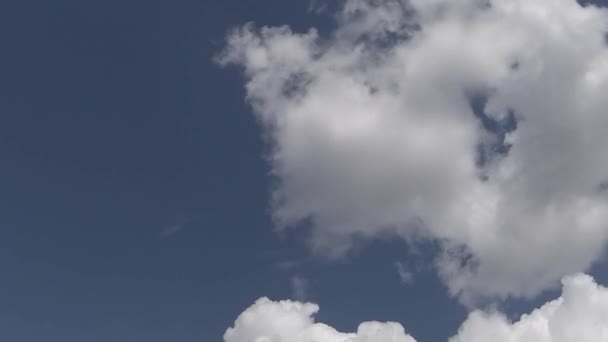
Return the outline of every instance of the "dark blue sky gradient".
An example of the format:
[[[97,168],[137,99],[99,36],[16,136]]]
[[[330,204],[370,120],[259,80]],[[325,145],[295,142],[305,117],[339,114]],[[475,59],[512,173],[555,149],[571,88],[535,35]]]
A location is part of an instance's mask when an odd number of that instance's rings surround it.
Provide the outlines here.
[[[221,341],[221,335],[243,309],[261,295],[279,299],[291,297],[290,278],[297,275],[310,280],[309,299],[321,303],[320,319],[340,329],[353,330],[361,320],[398,320],[421,341],[441,341],[454,333],[466,311],[449,298],[432,272],[422,272],[411,287],[400,285],[392,262],[408,258],[405,246],[397,242],[376,241],[350,259],[331,265],[308,259],[299,237],[282,238],[273,233],[268,213],[268,167],[262,158],[264,149],[255,120],[243,99],[243,81],[237,69],[220,69],[211,62],[229,28],[250,21],[268,25],[288,24],[300,31],[312,25],[327,29],[332,25],[330,16],[307,13],[307,1],[261,0],[211,0],[207,1],[113,0],[7,0],[0,3],[0,204],[0,340],[14,342],[102,342]],[[287,270],[276,267],[280,262],[299,260],[298,266]]]

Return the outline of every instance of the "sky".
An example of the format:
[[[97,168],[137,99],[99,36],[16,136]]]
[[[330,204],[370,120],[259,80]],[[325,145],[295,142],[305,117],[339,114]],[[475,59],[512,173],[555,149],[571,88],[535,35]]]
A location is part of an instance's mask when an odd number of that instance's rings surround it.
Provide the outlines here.
[[[606,184],[608,178],[606,100],[608,85],[608,14],[602,1],[546,0],[281,1],[277,0],[140,1],[10,0],[0,3],[0,152],[3,162],[0,173],[0,340],[16,342],[128,341],[337,342],[486,341],[591,341],[608,339],[608,259],[604,256],[608,238]]]

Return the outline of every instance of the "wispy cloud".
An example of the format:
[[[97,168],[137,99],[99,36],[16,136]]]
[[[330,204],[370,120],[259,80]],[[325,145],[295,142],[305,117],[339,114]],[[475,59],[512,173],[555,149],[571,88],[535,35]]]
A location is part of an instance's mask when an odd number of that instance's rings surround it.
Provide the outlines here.
[[[327,9],[327,3],[322,0],[310,0],[309,3],[308,8],[308,12],[319,14],[325,12]]]
[[[414,280],[414,273],[410,270],[407,267],[403,262],[398,261],[394,263],[400,283],[404,285],[409,285],[413,284]]]
[[[184,229],[185,225],[183,224],[175,224],[170,226],[169,226],[160,231],[159,236],[161,238],[168,238],[173,236],[177,234]]]
[[[308,296],[309,284],[309,280],[303,277],[299,276],[293,276],[290,280],[293,300],[301,301],[305,301]]]

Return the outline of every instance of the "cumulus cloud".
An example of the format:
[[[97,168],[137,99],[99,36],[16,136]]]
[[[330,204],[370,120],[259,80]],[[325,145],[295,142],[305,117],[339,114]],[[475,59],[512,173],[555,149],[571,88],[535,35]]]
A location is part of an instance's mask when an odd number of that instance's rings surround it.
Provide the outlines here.
[[[547,303],[530,314],[522,316],[519,321],[511,323],[501,314],[489,314],[479,311],[473,312],[461,327],[458,335],[450,339],[450,342],[484,342],[488,341],[501,342],[563,342],[578,341],[585,342],[608,341],[608,289],[597,285],[590,276],[581,274],[564,278],[562,296],[558,299]]]
[[[562,279],[563,289],[561,297],[544,305],[531,313],[523,316],[516,322],[510,322],[502,314],[474,311],[461,326],[457,335],[448,340],[452,342],[569,342],[574,341],[587,342],[608,341],[608,289],[597,285],[590,276],[579,274]],[[228,329],[224,336],[224,342],[416,342],[414,338],[406,334],[403,327],[397,323],[366,322],[361,324],[356,333],[342,333],[325,324],[315,322],[313,316],[320,309],[316,304],[287,301],[274,302],[266,298],[262,298],[242,313],[235,322],[234,327]]]
[[[479,297],[531,296],[556,284],[563,275],[585,270],[603,253],[608,237],[608,205],[604,185],[608,178],[608,115],[608,48],[604,39],[608,28],[608,10],[580,4],[573,0],[347,0],[338,16],[335,32],[321,35],[314,29],[295,33],[288,27],[242,27],[231,33],[219,62],[241,66],[247,77],[247,97],[272,145],[269,158],[277,185],[274,195],[273,215],[278,227],[299,227],[301,222],[312,223],[312,251],[333,258],[350,250],[354,238],[394,235],[410,241],[427,239],[439,242],[441,250],[436,260],[436,268],[452,294],[471,304]]]
[[[416,342],[413,338],[405,333],[404,329],[399,323],[391,323],[367,322],[360,325],[356,333],[341,333],[329,326],[321,323],[315,323],[313,316],[320,309],[316,304],[287,301],[274,302],[266,298],[261,298],[253,305],[244,311],[237,319],[234,326],[226,331],[224,338],[224,342]]]

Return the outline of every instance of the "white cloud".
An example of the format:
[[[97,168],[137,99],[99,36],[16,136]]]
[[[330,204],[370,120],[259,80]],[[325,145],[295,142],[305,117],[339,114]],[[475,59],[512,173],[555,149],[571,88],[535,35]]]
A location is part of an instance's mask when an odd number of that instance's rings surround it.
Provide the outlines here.
[[[567,342],[576,341],[585,342],[608,341],[608,289],[597,285],[590,276],[580,274],[575,276],[564,278],[562,296],[558,299],[547,303],[530,314],[522,316],[519,321],[511,323],[502,314],[487,314],[480,311],[473,312],[461,327],[458,335],[452,338],[450,342]]]
[[[439,241],[443,249],[436,262],[437,269],[452,294],[471,304],[480,296],[532,296],[556,283],[563,275],[585,270],[602,254],[608,239],[608,203],[598,187],[608,179],[608,117],[605,113],[608,103],[608,50],[603,37],[608,28],[608,11],[593,6],[582,7],[574,0],[496,0],[492,1],[468,0],[349,0],[340,14],[336,31],[329,37],[319,37],[315,30],[297,34],[286,27],[257,29],[250,25],[233,32],[219,61],[243,66],[247,77],[247,96],[273,145],[270,161],[277,184],[273,214],[279,227],[288,227],[309,219],[313,226],[312,249],[331,258],[350,250],[352,238],[392,234],[406,239],[423,238]],[[497,123],[514,111],[518,128],[504,137],[511,146],[508,153],[491,153],[482,165],[478,162],[480,145],[487,151],[502,143],[503,133],[487,131],[471,110],[466,94],[483,93],[489,98],[484,111]]]
[[[303,303],[288,301],[273,302],[266,298],[261,298],[253,305],[244,311],[236,320],[234,327],[228,329],[224,336],[224,342],[416,342],[413,338],[405,333],[403,327],[397,323],[366,322],[361,324],[356,333],[341,333],[331,327],[321,323],[315,323],[313,316],[319,309],[317,305],[309,303]]]
[[[576,342],[595,342],[608,340],[608,289],[597,285],[590,276],[581,274],[564,278],[562,296],[523,316],[517,322],[511,323],[502,314],[474,311],[461,326],[457,335],[451,338],[450,342]],[[397,323],[388,323],[370,322],[362,323],[356,333],[342,333],[325,324],[315,322],[313,316],[320,309],[316,304],[287,301],[273,302],[266,298],[262,298],[242,313],[235,322],[234,327],[228,329],[224,336],[224,342],[416,342],[414,338],[406,334],[402,326]]]

